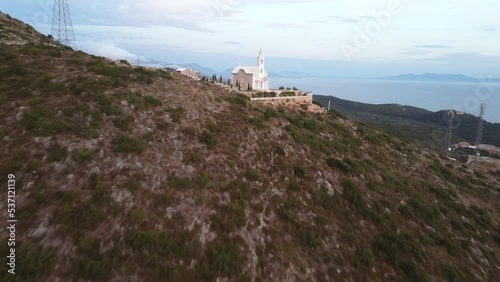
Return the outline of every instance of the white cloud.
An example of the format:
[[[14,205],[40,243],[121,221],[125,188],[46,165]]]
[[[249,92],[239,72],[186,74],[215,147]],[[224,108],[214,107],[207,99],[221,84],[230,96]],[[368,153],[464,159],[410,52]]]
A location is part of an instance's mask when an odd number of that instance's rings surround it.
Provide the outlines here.
[[[143,61],[145,58],[132,53],[124,49],[117,46],[112,42],[82,42],[80,45],[82,50],[89,53],[94,55],[106,57],[110,59],[116,60],[120,60],[124,59],[130,62],[135,62],[138,58]]]

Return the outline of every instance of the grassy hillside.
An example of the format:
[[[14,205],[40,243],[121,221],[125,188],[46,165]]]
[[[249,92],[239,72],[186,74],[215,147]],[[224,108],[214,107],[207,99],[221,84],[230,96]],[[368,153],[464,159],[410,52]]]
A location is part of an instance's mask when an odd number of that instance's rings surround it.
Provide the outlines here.
[[[0,265],[1,281],[215,281],[220,278],[229,281],[491,281],[500,275],[499,175],[480,173],[394,138],[360,122],[349,120],[337,112],[311,113],[304,107],[262,107],[213,85],[193,81],[176,73],[139,68],[55,46],[51,41],[23,24],[0,14],[0,182],[7,183],[7,174],[15,174],[17,191],[17,276],[7,274],[6,263]],[[7,257],[7,229],[0,230],[0,254]],[[2,200],[2,222],[6,222],[6,201]],[[0,192],[2,199],[8,198],[5,189]]]
[[[447,140],[448,122],[448,112],[444,111],[432,112],[418,108],[393,104],[376,105],[349,101],[329,96],[321,96],[317,95],[313,98],[324,106],[328,106],[328,101],[331,101],[331,107],[351,118],[375,125],[378,128],[388,133],[408,142],[428,147],[432,149],[440,151],[444,149]],[[454,120],[453,139],[454,143],[464,141],[475,143],[478,121],[478,117],[467,114],[464,115],[456,116]],[[500,124],[484,122],[484,132],[483,143],[500,146]]]

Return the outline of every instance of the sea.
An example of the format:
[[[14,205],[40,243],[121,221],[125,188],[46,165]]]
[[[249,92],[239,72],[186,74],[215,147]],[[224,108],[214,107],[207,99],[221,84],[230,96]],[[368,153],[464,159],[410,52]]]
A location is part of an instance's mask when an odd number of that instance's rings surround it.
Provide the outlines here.
[[[304,91],[319,95],[333,96],[352,101],[375,104],[398,104],[412,106],[432,111],[453,109],[479,116],[481,103],[486,105],[484,120],[495,123],[500,123],[500,83],[443,82],[411,81],[368,79],[342,79],[296,78],[270,78],[270,87],[276,89],[282,86],[291,88],[296,87]]]

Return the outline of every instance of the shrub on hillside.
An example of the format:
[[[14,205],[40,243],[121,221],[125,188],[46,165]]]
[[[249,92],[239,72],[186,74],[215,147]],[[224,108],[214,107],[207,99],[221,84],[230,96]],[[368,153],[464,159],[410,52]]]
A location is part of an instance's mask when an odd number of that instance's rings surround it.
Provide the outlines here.
[[[293,171],[295,176],[300,178],[304,178],[306,174],[306,171],[303,165],[296,165],[295,167],[294,165]]]
[[[202,278],[207,281],[213,281],[217,277],[230,277],[237,276],[242,269],[243,265],[243,259],[238,242],[235,238],[230,238],[218,237],[213,241],[207,243],[204,256],[200,262],[199,270]]]
[[[182,107],[178,107],[176,108],[171,108],[167,109],[167,111],[169,114],[172,121],[176,123],[180,123],[185,114],[185,109]]]
[[[128,115],[120,115],[113,120],[113,124],[118,128],[122,130],[125,130],[128,126],[130,123],[134,121],[134,119],[132,116]]]
[[[16,277],[15,281],[35,281],[39,279],[42,273],[51,263],[53,259],[54,255],[53,251],[49,249],[45,249],[37,244],[29,242],[25,242],[20,245],[16,254],[17,262]],[[11,276],[10,278],[4,277],[7,279],[3,281],[11,281]]]
[[[113,152],[120,153],[133,153],[140,154],[143,152],[144,148],[143,141],[139,139],[132,138],[124,135],[120,135],[112,140],[111,143]]]
[[[245,178],[251,181],[258,181],[260,180],[260,176],[259,172],[255,169],[248,169],[245,174]]]
[[[201,142],[207,146],[207,149],[211,150],[214,149],[217,143],[217,141],[215,137],[210,133],[208,131],[204,131],[199,138]]]
[[[93,154],[92,151],[93,150],[85,149],[77,149],[73,151],[71,155],[72,159],[77,163],[81,163],[87,161],[91,159]]]
[[[228,102],[233,105],[245,107],[247,104],[249,99],[246,96],[242,95],[236,95],[232,96],[226,96],[224,99]]]
[[[327,164],[329,167],[338,169],[341,171],[345,173],[349,173],[349,166],[347,165],[341,160],[334,158],[331,158],[327,159]]]
[[[64,147],[58,144],[54,144],[50,146],[48,150],[48,160],[52,162],[58,162],[62,161],[66,158],[67,154],[67,149]]]

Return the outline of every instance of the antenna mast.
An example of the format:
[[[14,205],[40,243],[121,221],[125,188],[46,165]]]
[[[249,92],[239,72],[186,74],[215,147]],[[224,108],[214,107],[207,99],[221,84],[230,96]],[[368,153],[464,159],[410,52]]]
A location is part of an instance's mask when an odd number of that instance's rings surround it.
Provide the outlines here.
[[[71,18],[68,2],[67,0],[54,0],[54,6],[53,13],[52,26],[51,33],[54,39],[60,44],[68,46],[76,49],[76,40],[74,34]]]
[[[484,123],[483,119],[486,106],[485,104],[481,104],[480,109],[480,117],[478,123],[477,133],[476,138],[476,154],[475,163],[477,163],[479,161],[480,153],[479,145],[481,144],[483,136]]]

